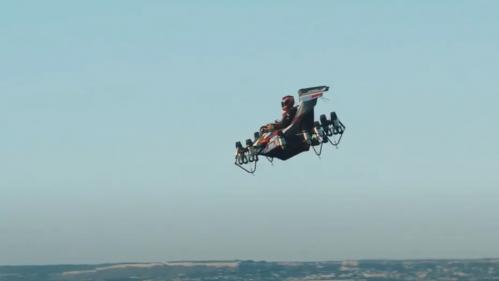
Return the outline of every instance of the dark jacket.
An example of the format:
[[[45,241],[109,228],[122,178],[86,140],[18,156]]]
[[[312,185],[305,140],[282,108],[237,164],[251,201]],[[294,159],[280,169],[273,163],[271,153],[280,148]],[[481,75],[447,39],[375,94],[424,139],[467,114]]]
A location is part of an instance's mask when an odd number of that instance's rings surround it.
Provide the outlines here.
[[[280,121],[276,124],[278,130],[279,129],[283,129],[287,127],[291,124],[293,120],[296,115],[297,111],[297,107],[296,106],[291,108],[287,111],[283,111],[282,117]]]

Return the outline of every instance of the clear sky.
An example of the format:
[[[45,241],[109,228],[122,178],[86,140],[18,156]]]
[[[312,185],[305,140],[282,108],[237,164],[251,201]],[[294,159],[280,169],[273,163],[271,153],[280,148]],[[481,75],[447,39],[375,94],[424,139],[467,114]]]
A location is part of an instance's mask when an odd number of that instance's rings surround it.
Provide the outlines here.
[[[205,259],[324,260],[360,258],[450,258],[499,257],[499,111],[499,1],[155,1],[6,1],[0,5],[0,264],[34,264]],[[248,139],[260,125],[280,117],[280,96],[296,93],[299,88],[325,84],[333,87],[325,99],[318,101],[317,113],[336,111],[348,128],[339,149],[326,148],[321,159],[309,152],[273,166],[262,161],[255,176],[247,175],[233,165],[234,141]]]

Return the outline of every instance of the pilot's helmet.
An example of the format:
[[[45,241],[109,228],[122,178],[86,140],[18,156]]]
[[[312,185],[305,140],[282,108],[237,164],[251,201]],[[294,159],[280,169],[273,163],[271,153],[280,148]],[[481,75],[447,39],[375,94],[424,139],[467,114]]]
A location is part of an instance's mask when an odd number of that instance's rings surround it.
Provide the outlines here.
[[[282,97],[281,105],[282,109],[287,110],[294,106],[294,97],[290,95],[289,95]]]

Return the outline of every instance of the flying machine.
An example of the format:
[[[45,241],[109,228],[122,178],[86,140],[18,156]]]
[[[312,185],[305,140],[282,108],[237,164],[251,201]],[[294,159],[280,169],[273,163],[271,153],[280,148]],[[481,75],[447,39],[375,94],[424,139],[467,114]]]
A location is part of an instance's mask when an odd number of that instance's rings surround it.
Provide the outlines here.
[[[272,164],[275,158],[285,161],[294,156],[306,151],[312,149],[317,156],[321,156],[323,144],[329,143],[333,146],[338,147],[346,127],[339,119],[335,112],[330,112],[329,118],[324,114],[320,115],[319,121],[316,121],[314,115],[314,108],[319,98],[323,96],[325,92],[329,91],[329,86],[318,86],[316,87],[298,89],[299,105],[295,108],[296,112],[289,125],[283,128],[273,129],[263,125],[260,131],[254,133],[254,139],[247,139],[244,147],[240,141],[236,141],[235,165],[249,173],[254,174],[260,157],[264,157]]]

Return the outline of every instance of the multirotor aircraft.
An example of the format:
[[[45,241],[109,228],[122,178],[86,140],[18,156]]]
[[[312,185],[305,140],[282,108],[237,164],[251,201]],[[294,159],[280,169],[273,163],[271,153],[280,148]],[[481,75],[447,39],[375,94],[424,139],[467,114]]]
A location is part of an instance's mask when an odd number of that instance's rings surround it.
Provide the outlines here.
[[[303,88],[298,91],[299,101],[299,105],[294,107],[295,113],[289,125],[283,128],[274,129],[274,125],[270,124],[261,127],[259,132],[254,132],[254,140],[248,138],[244,147],[240,141],[236,142],[235,165],[247,172],[252,174],[255,173],[259,156],[263,156],[272,163],[275,158],[282,160],[286,160],[311,148],[317,156],[321,156],[323,144],[328,143],[336,147],[338,146],[345,130],[345,126],[338,118],[336,112],[331,112],[328,119],[325,114],[320,115],[319,121],[314,121],[314,108],[317,102],[318,98],[322,97],[330,88],[327,86],[319,86],[317,87]]]

